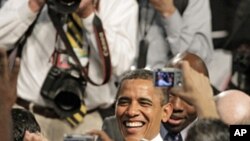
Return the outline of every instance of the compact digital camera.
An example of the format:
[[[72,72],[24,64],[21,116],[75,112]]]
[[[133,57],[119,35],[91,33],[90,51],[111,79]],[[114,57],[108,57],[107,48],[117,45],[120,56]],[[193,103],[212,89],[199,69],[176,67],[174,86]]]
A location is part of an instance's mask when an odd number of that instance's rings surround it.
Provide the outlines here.
[[[154,83],[155,87],[168,87],[181,86],[182,82],[182,73],[180,69],[174,68],[160,68],[162,69],[158,69],[152,72],[155,74],[153,74],[154,78]]]
[[[70,135],[65,135],[64,137],[64,141],[95,141],[95,139],[96,141],[95,136],[79,134],[72,134]]]
[[[48,7],[53,10],[62,14],[68,14],[73,12],[78,8],[81,1],[82,0],[47,0]]]
[[[83,101],[84,91],[85,93],[86,82],[84,78],[82,78],[78,71],[73,69],[62,69],[55,66],[53,66],[48,73],[48,74],[44,82],[41,90],[41,94],[46,101],[47,99],[49,103],[52,103],[54,109],[57,114],[62,118],[66,117],[71,115],[79,110],[81,106],[81,102]]]

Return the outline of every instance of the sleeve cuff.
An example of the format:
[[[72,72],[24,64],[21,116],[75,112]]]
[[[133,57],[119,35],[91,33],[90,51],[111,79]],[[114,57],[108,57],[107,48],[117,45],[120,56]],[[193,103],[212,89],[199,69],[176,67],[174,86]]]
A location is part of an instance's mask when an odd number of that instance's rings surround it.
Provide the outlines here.
[[[179,12],[178,11],[177,9],[173,14],[173,15],[167,18],[162,16],[162,21],[167,32],[168,36],[170,36],[175,33],[180,31],[180,30],[182,26],[182,18]]]

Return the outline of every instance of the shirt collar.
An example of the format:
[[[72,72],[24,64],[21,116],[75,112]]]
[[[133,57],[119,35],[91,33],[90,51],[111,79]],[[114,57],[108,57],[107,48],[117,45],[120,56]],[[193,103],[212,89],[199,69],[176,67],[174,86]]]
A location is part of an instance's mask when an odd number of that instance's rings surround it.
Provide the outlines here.
[[[159,132],[156,137],[151,140],[150,141],[159,141],[163,141],[163,140]],[[148,141],[150,140],[146,139],[142,139],[139,141]]]
[[[162,136],[161,138],[160,132],[156,137],[151,140],[152,141],[163,141]]]
[[[188,129],[196,122],[198,118],[197,118],[185,128],[181,131],[181,135],[184,140],[186,138]],[[166,129],[162,123],[161,122],[160,130],[160,134],[163,139],[168,133],[167,129]]]
[[[185,139],[187,135],[187,133],[190,127],[196,122],[198,118],[197,118],[185,128],[181,131],[181,135],[183,139]]]

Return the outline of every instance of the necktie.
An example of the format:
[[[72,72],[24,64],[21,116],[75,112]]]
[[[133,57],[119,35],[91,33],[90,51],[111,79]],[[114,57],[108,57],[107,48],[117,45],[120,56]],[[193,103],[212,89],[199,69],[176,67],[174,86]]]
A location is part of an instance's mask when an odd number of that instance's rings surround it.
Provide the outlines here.
[[[176,134],[174,134],[168,133],[164,139],[164,141],[183,141],[182,137],[180,133]]]
[[[66,34],[71,45],[72,46],[75,53],[80,60],[81,62],[81,57],[86,57],[87,55],[87,51],[83,49],[84,40],[83,35],[83,24],[80,17],[75,13],[72,13],[71,15],[70,13],[67,22],[67,30]],[[83,120],[84,116],[86,115],[87,111],[84,101],[82,99],[81,105],[78,112],[77,110],[75,113],[68,117],[66,117],[66,121],[72,126],[70,127],[75,127],[79,125]],[[71,61],[70,59],[69,61]]]
[[[67,25],[67,36],[73,48],[82,48],[83,42],[83,24],[80,18],[77,14],[73,13],[68,16]]]
[[[79,59],[79,60],[84,67],[87,64],[88,60],[88,53],[85,43],[86,45],[86,43],[83,37],[83,32],[84,26],[81,19],[76,13],[71,13],[73,14],[69,14],[67,22],[67,30],[66,34],[71,45],[76,55]],[[72,60],[68,60],[71,61],[72,63]]]

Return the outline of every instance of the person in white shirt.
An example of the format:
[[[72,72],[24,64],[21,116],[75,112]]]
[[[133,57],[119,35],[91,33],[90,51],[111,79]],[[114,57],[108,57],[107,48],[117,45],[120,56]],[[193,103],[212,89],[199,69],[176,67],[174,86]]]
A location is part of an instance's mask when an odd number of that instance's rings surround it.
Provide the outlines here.
[[[211,12],[209,2],[209,0],[137,0],[140,7],[140,16],[138,30],[138,47],[140,44],[140,42],[145,41],[145,48],[147,45],[147,55],[143,54],[146,59],[145,66],[140,66],[148,68],[155,69],[163,67],[174,56],[179,53],[183,52],[188,51],[197,55],[203,59],[208,66],[212,58],[213,51],[213,47],[211,33]],[[138,55],[134,64],[140,63]]]
[[[93,46],[90,49],[90,54],[88,59],[89,65],[88,74],[91,79],[96,82],[101,82],[103,78],[101,59],[99,58],[98,49],[92,24],[95,14],[101,19],[109,47],[112,69],[112,74],[111,79],[107,84],[97,87],[88,82],[85,92],[85,98],[84,100],[88,111],[98,108],[107,108],[113,104],[115,100],[115,92],[116,88],[114,82],[118,76],[129,69],[134,59],[136,52],[136,39],[138,8],[136,1],[132,0],[127,0],[125,3],[124,0],[103,0],[97,1],[98,5],[91,0],[82,0],[78,9],[78,14],[81,18],[84,24],[86,30],[86,34]],[[20,38],[36,18],[39,10],[41,10],[41,13],[37,21],[31,34],[28,38],[23,48],[22,55],[21,68],[18,79],[17,92],[18,97],[23,99],[31,103],[26,108],[33,107],[30,105],[39,105],[45,107],[49,106],[41,96],[40,91],[48,72],[52,65],[51,58],[55,50],[55,46],[64,46],[60,39],[56,44],[57,38],[57,32],[48,14],[48,6],[45,2],[45,0],[8,0],[0,10],[0,46],[3,48],[11,49],[19,38]],[[35,113],[37,119],[41,126],[43,132],[44,130],[49,139],[55,141],[61,141],[64,133],[82,133],[92,128],[101,128],[102,120],[97,118],[93,119],[94,115],[100,117],[98,113],[88,114],[84,117],[86,121],[76,128],[72,130],[68,125],[68,124],[59,119],[46,118],[42,115],[38,115]]]

